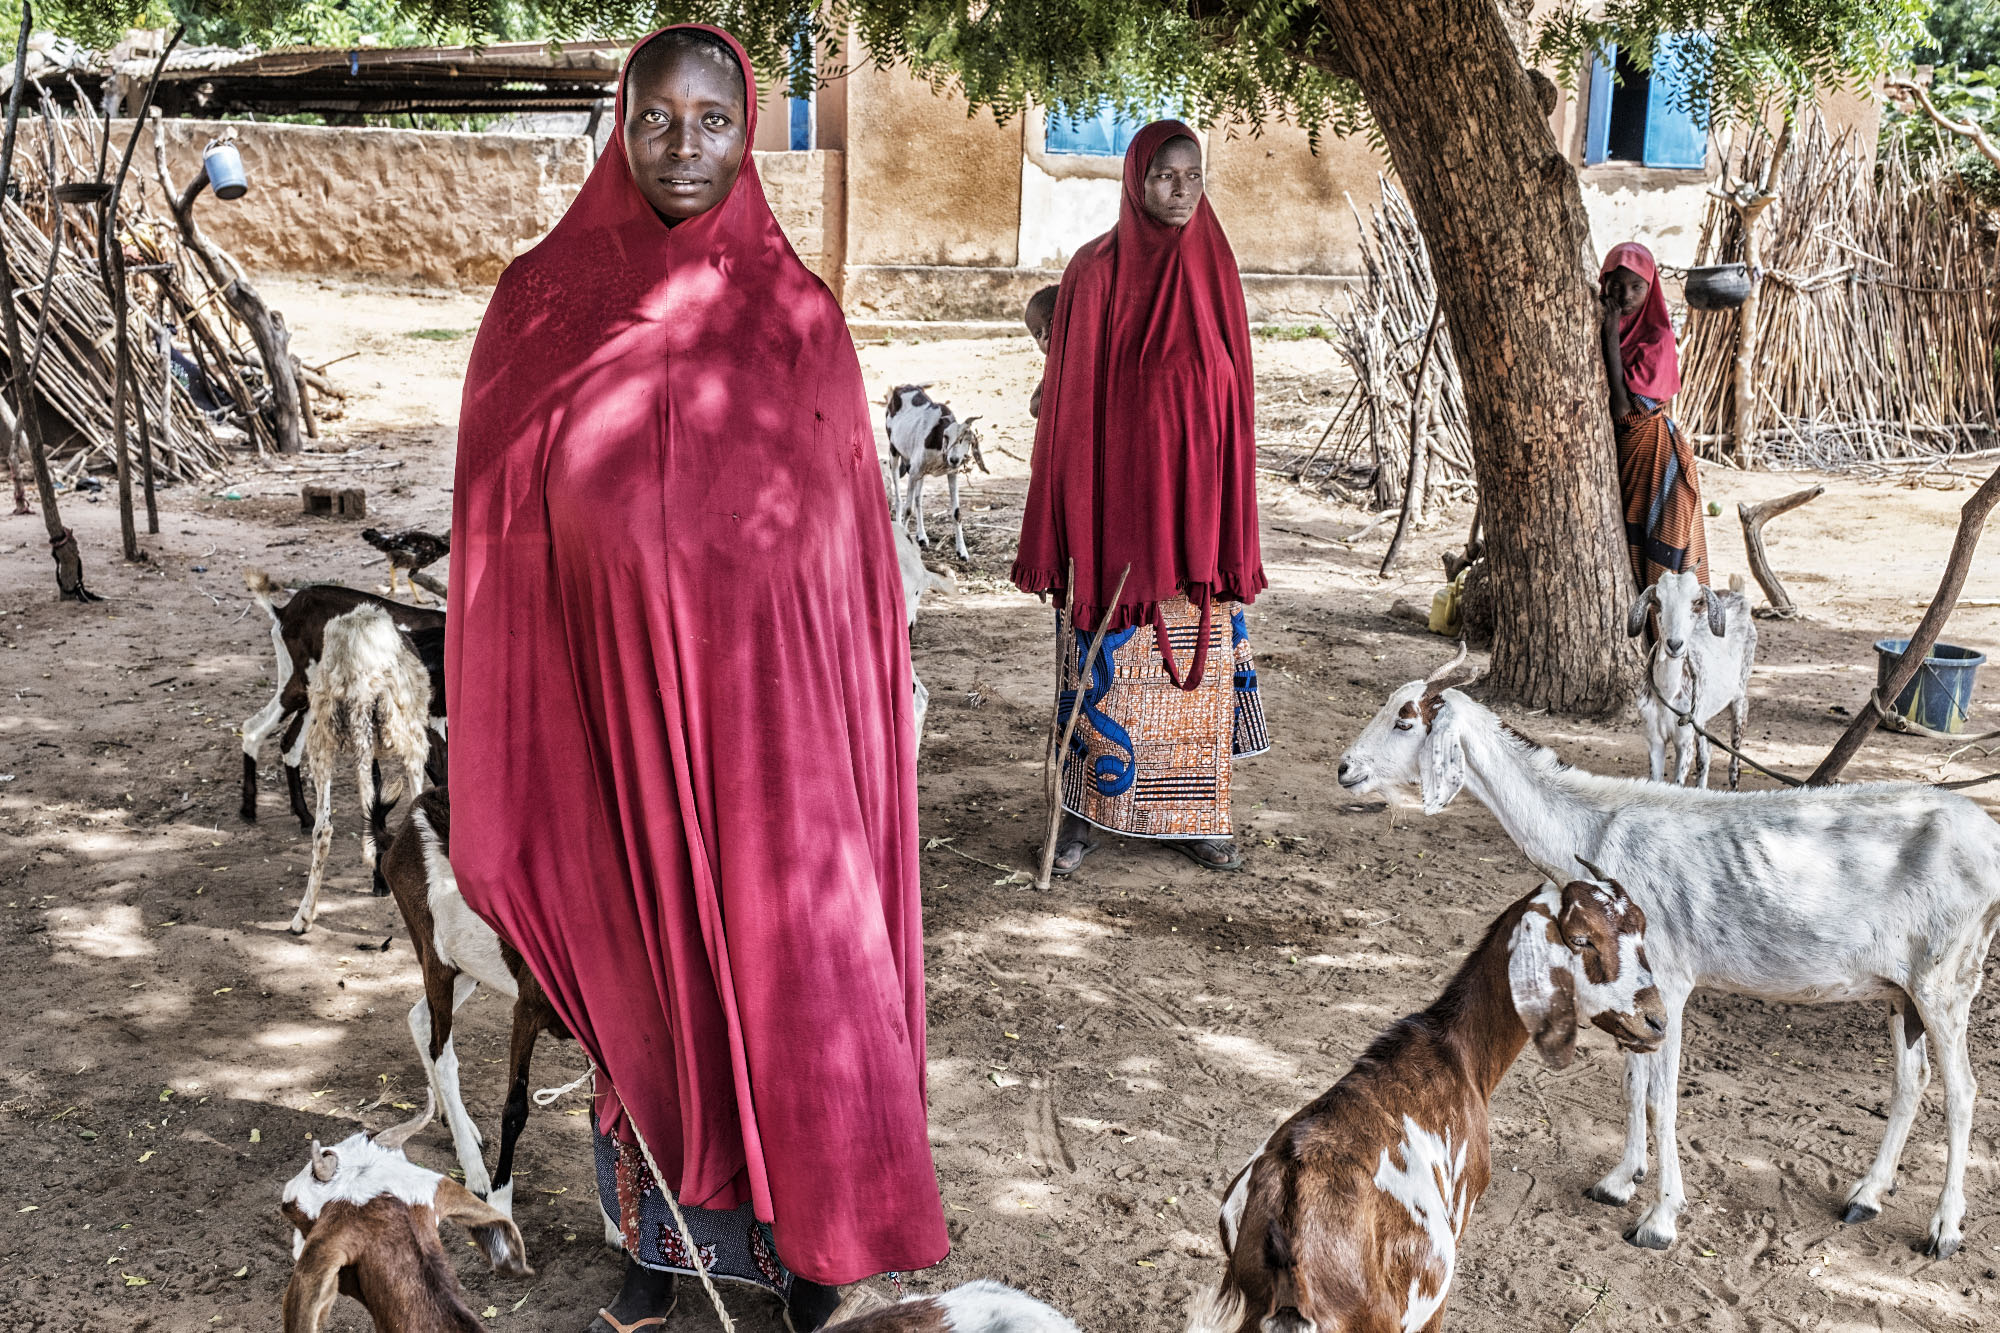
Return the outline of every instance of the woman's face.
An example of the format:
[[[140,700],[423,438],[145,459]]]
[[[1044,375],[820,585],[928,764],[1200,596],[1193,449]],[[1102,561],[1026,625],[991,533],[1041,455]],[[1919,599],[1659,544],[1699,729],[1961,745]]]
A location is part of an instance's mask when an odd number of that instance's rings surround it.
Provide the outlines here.
[[[700,216],[726,198],[740,171],[747,145],[746,95],[742,73],[704,49],[664,45],[639,56],[627,75],[624,144],[634,182],[651,207],[670,224]]]
[[[1195,141],[1182,135],[1169,140],[1156,151],[1148,167],[1143,186],[1142,205],[1148,216],[1163,224],[1174,227],[1184,226],[1193,217],[1204,191],[1201,150]]]
[[[1633,270],[1620,266],[1602,278],[1602,295],[1613,302],[1620,317],[1629,317],[1637,313],[1644,304],[1650,289],[1650,284]]]

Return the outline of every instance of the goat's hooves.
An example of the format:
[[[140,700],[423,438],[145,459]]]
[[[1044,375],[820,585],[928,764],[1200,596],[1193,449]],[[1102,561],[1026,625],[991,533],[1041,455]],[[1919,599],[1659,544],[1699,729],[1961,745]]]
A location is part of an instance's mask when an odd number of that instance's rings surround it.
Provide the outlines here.
[[[301,923],[295,920],[287,926],[287,932],[296,937],[302,936],[309,931],[311,923]]]
[[[1599,1182],[1583,1190],[1585,1197],[1601,1204],[1616,1207],[1623,1207],[1631,1201],[1633,1191],[1629,1186],[1622,1195],[1606,1187],[1603,1183]]]
[[[1623,1232],[1623,1239],[1634,1246],[1663,1252],[1671,1248],[1676,1238],[1673,1232],[1662,1233],[1641,1222]]]
[[[239,810],[239,817],[243,822],[252,823],[257,823],[257,812],[255,808],[246,806]]]
[[[1963,1238],[1957,1237],[1940,1238],[1933,1236],[1913,1247],[1920,1253],[1929,1258],[1941,1260],[1951,1258],[1961,1247]]]
[[[1850,1202],[1846,1207],[1841,1218],[1842,1223],[1851,1225],[1871,1222],[1880,1216],[1880,1208],[1857,1202]]]

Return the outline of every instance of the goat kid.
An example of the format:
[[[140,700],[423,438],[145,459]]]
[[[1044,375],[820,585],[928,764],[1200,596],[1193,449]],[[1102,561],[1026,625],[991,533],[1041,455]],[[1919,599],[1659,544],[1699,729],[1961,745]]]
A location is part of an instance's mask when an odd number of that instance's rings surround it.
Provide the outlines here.
[[[273,699],[241,725],[243,760],[241,819],[257,821],[258,759],[263,745],[273,733],[282,732],[280,746],[291,806],[303,832],[312,830],[312,816],[305,797],[301,771],[304,729],[308,704],[307,674],[322,652],[324,628],[330,619],[369,604],[391,614],[432,677],[431,727],[435,737],[432,776],[437,782],[444,779],[446,712],[443,682],[443,611],[413,607],[358,590],[330,584],[314,584],[298,590],[281,608],[272,600],[280,586],[262,569],[250,568],[243,573],[247,589],[269,618],[277,668]]]
[[[948,593],[956,591],[955,578],[934,573],[924,564],[920,550],[901,523],[895,523],[893,532],[904,596],[907,628],[914,629],[922,594],[935,588]],[[915,672],[913,663],[913,722],[918,746],[920,749],[930,693]]]
[[[1570,1063],[1581,1024],[1595,1025],[1631,1052],[1656,1048],[1666,1027],[1646,955],[1646,917],[1617,884],[1592,871],[1599,881],[1547,882],[1503,911],[1434,1004],[1380,1034],[1341,1081],[1277,1128],[1230,1184],[1218,1221],[1226,1257],[1224,1275],[1208,1309],[1193,1324],[1194,1333],[1397,1333],[1440,1328],[1459,1243],[1473,1208],[1489,1184],[1489,1100],[1501,1079],[1530,1039],[1546,1062],[1559,1069]]]
[[[1625,1156],[1588,1194],[1602,1203],[1624,1205],[1646,1172],[1648,1116],[1660,1155],[1659,1199],[1624,1235],[1633,1244],[1663,1250],[1674,1242],[1684,1195],[1676,1137],[1677,1083],[1684,1005],[1698,985],[1794,1004],[1876,999],[1889,1003],[1895,1080],[1885,1132],[1872,1166],[1846,1195],[1845,1222],[1872,1220],[1896,1182],[1897,1165],[1929,1075],[1924,1038],[1934,1043],[1944,1074],[1948,1147],[1944,1183],[1922,1250],[1946,1258],[1961,1247],[1964,1189],[1976,1088],[1967,1039],[1969,1015],[2000,914],[2000,827],[1965,796],[1915,784],[1888,783],[1731,793],[1604,777],[1570,768],[1437,675],[1398,688],[1340,761],[1337,779],[1350,791],[1395,793],[1419,786],[1426,813],[1440,813],[1463,787],[1489,808],[1529,861],[1551,874],[1573,856],[1587,857],[1618,877],[1646,917],[1652,970],[1667,1012],[1667,1030],[1657,1052],[1627,1056]]]
[[[353,757],[362,806],[370,815],[364,835],[364,855],[377,881],[377,893],[384,890],[377,865],[378,833],[392,799],[379,781],[379,758],[386,755],[400,768],[401,783],[412,796],[422,789],[429,748],[430,677],[387,611],[363,605],[326,623],[320,657],[308,671],[308,723],[304,739],[317,793],[311,860],[306,890],[288,930],[298,936],[312,927],[331,844],[333,771],[343,752]]]
[[[853,1318],[842,1318],[826,1327],[846,1333],[1078,1333],[1075,1324],[1051,1307],[1001,1283],[984,1279],[968,1282],[941,1294],[912,1296]]]
[[[1651,780],[1663,781],[1669,738],[1675,749],[1675,785],[1685,785],[1698,756],[1700,787],[1709,786],[1712,747],[1707,737],[1679,720],[1675,710],[1690,716],[1699,727],[1727,706],[1731,711],[1731,748],[1740,749],[1747,716],[1749,682],[1754,665],[1757,635],[1750,606],[1742,594],[1742,577],[1733,575],[1727,593],[1706,588],[1689,572],[1669,572],[1637,596],[1628,619],[1627,634],[1636,637],[1644,631],[1650,609],[1658,608],[1658,630],[1637,704],[1648,738]],[[1740,782],[1741,758],[1730,754],[1729,788],[1736,791]]]
[[[440,1222],[450,1219],[466,1227],[494,1270],[512,1276],[531,1276],[521,1235],[514,1221],[447,1177],[409,1162],[402,1145],[429,1121],[435,1103],[428,1099],[422,1115],[377,1134],[357,1133],[328,1149],[313,1142],[309,1163],[283,1187],[280,1208],[294,1230],[294,1268],[283,1296],[283,1333],[319,1333],[341,1293],[362,1302],[380,1333],[483,1333],[484,1325],[469,1307],[438,1235]]]
[[[442,1108],[468,1188],[489,1201],[502,1214],[511,1215],[513,1156],[529,1110],[528,1078],[533,1049],[543,1030],[564,1038],[570,1036],[518,952],[468,907],[459,891],[449,860],[450,810],[448,788],[435,787],[418,795],[380,866],[407,929],[422,972],[426,995],[409,1010],[408,1024],[430,1087]],[[452,1033],[455,1013],[483,983],[514,1003],[497,1171],[489,1178],[483,1160],[483,1138],[463,1103]]]
[[[929,397],[926,385],[902,385],[891,390],[885,402],[885,426],[899,481],[907,479],[905,486],[897,491],[894,516],[897,527],[905,524],[907,510],[915,509],[915,538],[920,547],[929,548],[922,503],[922,488],[926,476],[946,476],[954,533],[954,549],[959,560],[968,560],[958,493],[960,476],[975,467],[986,473],[977,432],[971,428],[978,415],[959,421],[950,407]]]

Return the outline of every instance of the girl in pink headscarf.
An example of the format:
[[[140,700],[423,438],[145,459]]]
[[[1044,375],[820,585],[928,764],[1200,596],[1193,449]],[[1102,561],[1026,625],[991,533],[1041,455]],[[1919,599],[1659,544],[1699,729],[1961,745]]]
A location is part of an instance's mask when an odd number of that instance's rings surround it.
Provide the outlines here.
[[[1637,587],[1648,587],[1667,571],[1691,571],[1704,586],[1709,580],[1703,511],[1693,449],[1666,412],[1668,403],[1680,387],[1678,354],[1655,259],[1643,245],[1628,241],[1612,247],[1601,267],[1602,339],[1616,439],[1628,548]]]

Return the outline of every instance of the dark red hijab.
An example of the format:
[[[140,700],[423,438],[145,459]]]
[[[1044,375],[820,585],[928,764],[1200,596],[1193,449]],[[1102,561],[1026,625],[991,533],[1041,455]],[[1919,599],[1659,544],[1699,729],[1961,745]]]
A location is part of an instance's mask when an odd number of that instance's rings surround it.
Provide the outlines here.
[[[1029,491],[1013,581],[1025,591],[1060,591],[1074,560],[1076,625],[1091,630],[1108,614],[1112,631],[1151,621],[1159,626],[1158,604],[1184,591],[1206,614],[1216,597],[1248,602],[1267,585],[1261,564],[1255,493],[1254,381],[1246,306],[1234,256],[1206,196],[1190,221],[1178,229],[1154,220],[1142,208],[1144,179],[1157,150],[1171,139],[1196,136],[1179,121],[1159,121],[1140,130],[1125,156],[1120,214],[1114,230],[1082,246],[1064,272],[1053,322]],[[1208,635],[1201,635],[1194,663],[1177,671],[1160,627],[1160,643],[1170,674],[1191,690],[1203,675]],[[1115,605],[1111,596],[1128,561],[1132,570]]]
[[[1615,245],[1606,256],[1600,269],[1600,279],[1620,267],[1627,268],[1649,283],[1648,295],[1638,311],[1622,320],[1620,327],[1620,347],[1628,392],[1663,402],[1677,394],[1681,381],[1675,337],[1655,259],[1646,247],[1633,241]]]
[[[682,1202],[726,1209],[749,1199],[793,1271],[827,1284],[936,1263],[948,1249],[925,1123],[925,1024],[910,663],[898,569],[860,368],[840,310],[779,231],[748,153],[729,196],[708,212],[667,229],[638,193],[617,132],[552,235],[505,270],[482,324],[464,387],[457,464],[446,672],[453,710],[451,859],[467,902],[519,950],[566,1024],[609,1080],[599,1122],[626,1136],[635,1125]],[[727,40],[743,70],[752,143],[758,90],[740,46]]]

